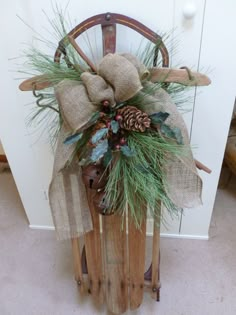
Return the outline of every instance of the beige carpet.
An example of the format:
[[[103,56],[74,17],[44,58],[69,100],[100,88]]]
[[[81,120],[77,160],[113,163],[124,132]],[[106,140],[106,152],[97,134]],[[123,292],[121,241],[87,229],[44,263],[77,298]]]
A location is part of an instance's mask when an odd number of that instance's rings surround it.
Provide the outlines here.
[[[57,242],[52,231],[46,231],[30,230],[12,177],[10,173],[5,172],[0,174],[0,315],[38,315],[107,314],[105,308],[97,309],[91,302],[89,297],[81,299],[78,294],[76,285],[73,279],[73,269],[69,242]],[[134,315],[141,314],[174,315],[236,315],[236,234],[235,230],[236,218],[236,181],[233,177],[227,189],[218,191],[210,233],[211,237],[209,241],[166,239],[161,239],[161,303],[154,302],[147,293],[142,306],[136,311],[129,313]]]
[[[0,162],[0,173],[7,172],[11,171],[10,170],[8,163],[2,162]]]

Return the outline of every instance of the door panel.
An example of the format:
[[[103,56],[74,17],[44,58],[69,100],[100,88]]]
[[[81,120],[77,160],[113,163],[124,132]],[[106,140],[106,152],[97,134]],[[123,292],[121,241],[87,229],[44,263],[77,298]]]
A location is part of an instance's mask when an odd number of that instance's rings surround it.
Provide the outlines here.
[[[236,64],[235,54],[236,48],[236,42],[232,36],[232,32],[236,27],[235,13],[236,5],[235,1],[218,2],[216,6],[214,0],[207,0],[206,7],[203,34],[199,64],[199,68],[211,68],[210,76],[213,84],[206,88],[198,88],[196,99],[191,141],[192,145],[197,144],[198,146],[195,154],[196,158],[206,164],[212,171],[211,176],[201,172],[201,176],[203,180],[203,205],[195,209],[186,209],[182,220],[181,235],[187,235],[204,236],[208,237],[208,231],[218,183],[227,137],[230,122],[235,98],[235,92],[236,72],[235,74]]]

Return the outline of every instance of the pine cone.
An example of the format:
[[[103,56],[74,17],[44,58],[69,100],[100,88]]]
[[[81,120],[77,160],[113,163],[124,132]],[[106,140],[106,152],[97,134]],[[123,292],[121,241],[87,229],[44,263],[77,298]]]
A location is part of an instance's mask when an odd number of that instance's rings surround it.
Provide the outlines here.
[[[122,120],[120,120],[120,127],[127,130],[131,131],[135,131],[144,132],[147,128],[151,127],[150,126],[151,121],[147,114],[138,109],[134,106],[127,106],[120,109],[118,111],[118,115],[122,115]]]

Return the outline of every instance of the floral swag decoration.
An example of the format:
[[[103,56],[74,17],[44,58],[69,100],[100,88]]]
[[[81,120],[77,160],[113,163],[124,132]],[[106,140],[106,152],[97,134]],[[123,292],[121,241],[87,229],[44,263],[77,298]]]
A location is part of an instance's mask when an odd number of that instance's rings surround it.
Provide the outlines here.
[[[201,203],[202,182],[197,172],[189,143],[189,139],[186,127],[181,115],[166,90],[162,88],[162,84],[155,82],[155,72],[157,68],[147,69],[134,55],[126,54],[108,54],[100,62],[94,71],[89,70],[78,72],[77,80],[65,79],[53,86],[58,108],[61,124],[55,155],[53,175],[49,190],[50,204],[58,238],[63,239],[76,237],[93,229],[92,221],[86,193],[86,189],[93,189],[95,192],[93,201],[95,209],[100,213],[105,214],[117,213],[124,216],[127,209],[137,226],[140,226],[148,206],[153,217],[157,218],[161,217],[160,202],[172,214],[176,214],[182,207],[192,207]],[[41,77],[34,82],[40,84]]]

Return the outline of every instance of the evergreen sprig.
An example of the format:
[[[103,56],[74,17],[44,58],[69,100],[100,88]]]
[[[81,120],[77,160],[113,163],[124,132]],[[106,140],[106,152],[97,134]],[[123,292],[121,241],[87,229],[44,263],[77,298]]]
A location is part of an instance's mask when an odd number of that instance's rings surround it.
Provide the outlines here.
[[[144,209],[149,206],[151,213],[154,218],[159,218],[160,214],[160,209],[159,204],[161,199],[163,204],[171,214],[178,214],[179,210],[170,199],[167,194],[165,188],[167,184],[164,169],[167,160],[180,157],[186,153],[185,146],[173,143],[160,136],[157,132],[153,133],[151,132],[147,133],[131,132],[128,138],[128,147],[136,153],[131,158],[121,154],[113,158],[113,164],[106,187],[106,198],[109,209],[106,211],[116,211],[122,215],[127,207],[136,225],[139,227],[145,215]]]

